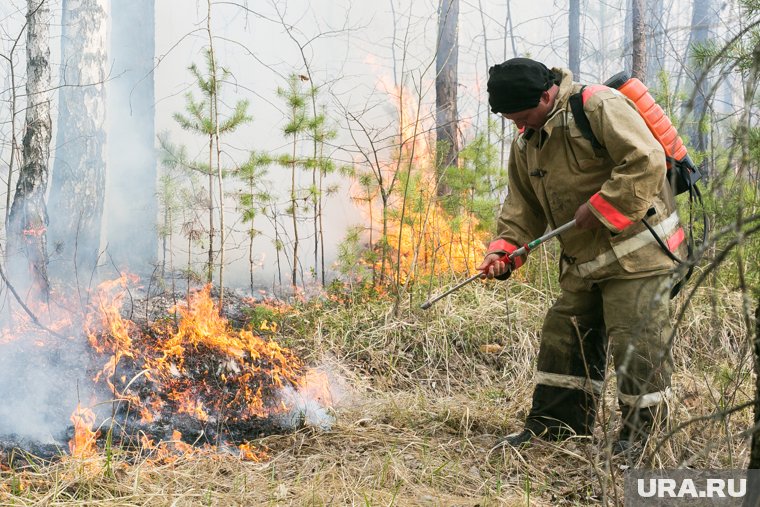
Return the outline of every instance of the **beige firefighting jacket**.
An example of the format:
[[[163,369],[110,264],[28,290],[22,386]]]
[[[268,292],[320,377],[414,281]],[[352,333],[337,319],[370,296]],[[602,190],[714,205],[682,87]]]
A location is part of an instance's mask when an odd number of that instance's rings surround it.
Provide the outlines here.
[[[604,87],[589,96],[583,106],[597,140],[605,147],[596,150],[576,126],[568,100],[571,95],[581,90],[581,84],[573,83],[571,71],[564,69],[552,69],[562,75],[555,106],[541,130],[520,134],[512,144],[508,165],[509,191],[498,220],[496,240],[489,246],[488,252],[509,253],[516,248],[573,219],[577,209],[585,202],[605,227],[594,230],[573,229],[559,236],[561,244],[560,283],[567,290],[585,290],[594,282],[614,278],[634,278],[666,273],[676,265],[661,248],[641,220],[645,218],[672,252],[679,258],[685,258],[684,232],[680,225],[672,192],[666,178],[666,162],[663,148],[651,133],[631,101],[615,90]]]

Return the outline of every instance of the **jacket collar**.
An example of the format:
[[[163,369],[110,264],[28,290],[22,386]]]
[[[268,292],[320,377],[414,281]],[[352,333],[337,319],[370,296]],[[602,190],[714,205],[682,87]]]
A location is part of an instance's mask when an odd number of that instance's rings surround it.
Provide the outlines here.
[[[572,72],[570,70],[562,68],[554,68],[551,70],[560,76],[559,90],[555,99],[554,106],[547,116],[547,120],[541,129],[547,134],[551,134],[552,129],[559,124],[562,124],[564,120],[559,117],[566,108],[571,94],[573,93],[574,87]]]
[[[560,88],[555,100],[554,108],[550,114],[551,117],[557,110],[566,108],[570,96],[574,90],[573,76],[570,70],[562,68],[554,68],[551,70],[562,77],[558,88]]]

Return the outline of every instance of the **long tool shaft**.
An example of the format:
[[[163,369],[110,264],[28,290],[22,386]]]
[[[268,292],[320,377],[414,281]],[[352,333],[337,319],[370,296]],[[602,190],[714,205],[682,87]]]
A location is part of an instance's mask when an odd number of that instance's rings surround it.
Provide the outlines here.
[[[576,223],[575,219],[524,245],[516,250],[508,256],[511,261],[514,258],[528,253],[537,246],[562,233],[574,227]],[[434,303],[474,281],[484,276],[482,271],[472,275],[452,288],[441,294],[430,299],[421,305],[421,309],[426,310],[430,308]]]

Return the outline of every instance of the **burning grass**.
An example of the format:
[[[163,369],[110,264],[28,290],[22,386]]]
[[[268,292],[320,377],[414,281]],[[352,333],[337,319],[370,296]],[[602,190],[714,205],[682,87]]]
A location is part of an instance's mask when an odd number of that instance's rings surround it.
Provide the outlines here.
[[[257,329],[233,327],[212,300],[208,286],[169,309],[164,318],[139,325],[123,316],[127,287],[135,281],[126,276],[101,284],[92,295],[83,323],[86,339],[77,330],[77,318],[62,328],[63,334],[48,341],[31,331],[5,332],[4,361],[10,352],[29,360],[29,347],[50,358],[45,368],[29,375],[44,397],[14,396],[12,405],[34,413],[40,428],[32,433],[19,422],[15,426],[4,420],[0,446],[9,451],[18,449],[23,452],[6,456],[5,462],[17,466],[35,463],[32,454],[46,460],[62,456],[66,447],[74,460],[96,455],[105,447],[117,446],[149,453],[153,459],[167,460],[178,454],[196,454],[200,449],[229,452],[248,460],[265,460],[267,452],[250,442],[263,435],[292,431],[317,413],[322,417],[321,426],[328,426],[332,420],[319,391],[325,387],[324,372],[308,368],[295,353],[272,339],[277,326],[262,321]],[[68,425],[54,422],[65,409],[73,410]],[[54,399],[57,392],[68,392],[68,399]],[[67,346],[76,346],[76,352],[63,356]],[[77,402],[67,407],[75,388]]]
[[[490,449],[498,438],[518,427],[529,405],[540,324],[551,297],[516,278],[509,283],[473,284],[423,314],[414,308],[397,319],[390,316],[391,302],[366,301],[348,305],[314,300],[281,317],[280,333],[287,335],[305,364],[323,363],[350,393],[335,401],[336,421],[329,431],[313,427],[251,439],[250,447],[266,450],[267,457],[259,462],[241,460],[242,452],[219,452],[218,448],[162,455],[148,448],[105,447],[91,457],[78,457],[41,467],[0,471],[0,502],[21,505],[323,505],[622,505],[622,459],[609,457],[608,444],[618,425],[613,390],[607,388],[594,441],[573,440],[559,444],[539,443],[519,452]],[[749,409],[692,423],[696,418],[710,416],[747,401],[752,396],[750,343],[742,312],[741,296],[726,289],[701,289],[681,327],[674,351],[676,362],[674,385],[676,399],[671,408],[676,426],[682,426],[671,438],[651,443],[663,442],[653,461],[655,467],[740,468],[746,465],[748,450],[744,431],[752,425]]]

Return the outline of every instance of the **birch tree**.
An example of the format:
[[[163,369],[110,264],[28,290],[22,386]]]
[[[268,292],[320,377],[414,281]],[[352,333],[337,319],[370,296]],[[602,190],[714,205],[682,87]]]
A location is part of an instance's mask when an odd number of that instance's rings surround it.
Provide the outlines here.
[[[106,154],[106,134],[105,129],[106,111],[104,82],[107,70],[107,45],[106,0],[64,0],[62,18],[63,31],[61,46],[62,62],[58,120],[56,157],[53,166],[49,207],[51,211],[49,240],[61,258],[55,263],[58,272],[66,279],[88,279],[98,260],[105,189]]]
[[[49,293],[49,283],[47,271],[47,227],[48,219],[45,198],[49,169],[49,153],[52,127],[50,113],[50,89],[49,36],[50,10],[46,0],[27,0],[27,35],[26,39],[27,71],[26,93],[27,103],[24,134],[22,144],[22,162],[7,226],[8,240],[8,252],[11,262],[12,273],[29,282],[32,296],[44,300]],[[28,266],[28,274],[22,278],[22,274],[16,270]]]

